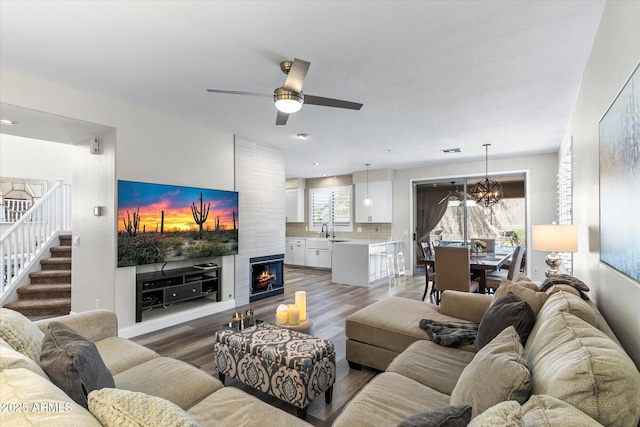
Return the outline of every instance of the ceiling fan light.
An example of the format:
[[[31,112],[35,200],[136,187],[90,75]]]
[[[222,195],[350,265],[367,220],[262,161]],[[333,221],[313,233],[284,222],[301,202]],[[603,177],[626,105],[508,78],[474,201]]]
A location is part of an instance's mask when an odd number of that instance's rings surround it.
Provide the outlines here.
[[[289,114],[294,113],[300,110],[304,101],[304,97],[302,93],[298,93],[291,91],[286,90],[282,88],[279,88],[274,91],[274,99],[276,108],[281,112]]]

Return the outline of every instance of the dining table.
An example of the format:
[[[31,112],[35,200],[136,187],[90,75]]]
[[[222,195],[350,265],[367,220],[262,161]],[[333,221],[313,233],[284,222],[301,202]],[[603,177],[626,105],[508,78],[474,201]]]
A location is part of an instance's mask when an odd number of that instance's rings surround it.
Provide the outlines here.
[[[498,270],[509,260],[512,255],[511,252],[480,253],[470,252],[470,266],[474,280],[478,279],[479,285],[479,293],[483,294],[486,293],[486,276],[487,271]],[[420,264],[427,266],[427,276],[426,285],[428,288],[428,271],[430,270],[435,271],[435,255],[430,255],[420,260]],[[425,289],[425,296],[426,294],[426,287]]]

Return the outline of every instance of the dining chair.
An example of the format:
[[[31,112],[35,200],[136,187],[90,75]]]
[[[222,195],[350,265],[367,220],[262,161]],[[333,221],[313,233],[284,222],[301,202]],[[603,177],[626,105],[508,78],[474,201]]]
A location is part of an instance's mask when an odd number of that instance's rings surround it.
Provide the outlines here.
[[[426,261],[428,255],[425,251],[425,243],[420,243],[416,242],[417,265],[423,265],[425,268],[425,287],[422,299],[424,301],[429,290],[430,283],[434,283],[433,287],[435,288],[435,273],[432,267],[432,263]],[[432,294],[434,291],[432,289]]]
[[[475,247],[475,242],[481,240],[479,241],[484,241],[486,244],[486,248],[482,252],[493,253],[495,252],[495,245],[496,239],[494,238],[483,238],[475,237],[470,239],[472,249],[473,248]]]
[[[518,271],[519,272],[521,263],[523,259],[525,248],[524,243],[516,247],[511,258],[510,265],[508,270],[492,271],[491,273],[487,273],[486,278],[486,289],[495,291],[500,286],[502,279],[514,280],[513,279]]]
[[[434,287],[436,290],[436,304],[440,304],[441,292],[448,290],[455,290],[465,292],[478,292],[479,288],[479,284],[476,280],[471,280],[470,257],[470,253],[468,247],[439,246],[435,246],[435,271],[436,275]]]

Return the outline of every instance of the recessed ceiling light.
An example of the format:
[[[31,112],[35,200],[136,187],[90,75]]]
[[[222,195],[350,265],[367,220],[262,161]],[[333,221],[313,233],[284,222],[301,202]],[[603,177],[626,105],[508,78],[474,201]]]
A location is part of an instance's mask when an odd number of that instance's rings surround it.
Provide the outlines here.
[[[297,138],[304,140],[306,140],[310,139],[311,135],[309,134],[303,133],[299,133],[298,135],[297,133]]]
[[[16,125],[19,123],[17,122],[12,120],[6,119],[0,119],[0,124],[7,125]]]
[[[322,174],[322,177],[326,177],[328,175],[326,174]]]
[[[320,163],[318,162],[314,162],[313,165],[316,166],[320,165]]]

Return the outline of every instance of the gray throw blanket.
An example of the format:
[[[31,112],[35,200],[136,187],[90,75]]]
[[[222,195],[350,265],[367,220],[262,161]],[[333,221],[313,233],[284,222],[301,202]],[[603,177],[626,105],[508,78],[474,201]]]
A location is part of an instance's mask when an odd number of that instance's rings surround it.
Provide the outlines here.
[[[583,300],[589,300],[589,297],[584,293],[591,290],[583,282],[576,278],[572,276],[565,274],[560,274],[560,275],[548,277],[542,284],[539,290],[543,292],[549,288],[554,285],[567,285],[573,287],[579,291],[580,295]]]
[[[451,347],[457,347],[469,344],[473,344],[477,335],[479,325],[475,323],[449,322],[441,322],[428,319],[422,319],[419,324],[420,328],[425,330],[431,341],[442,346]]]

